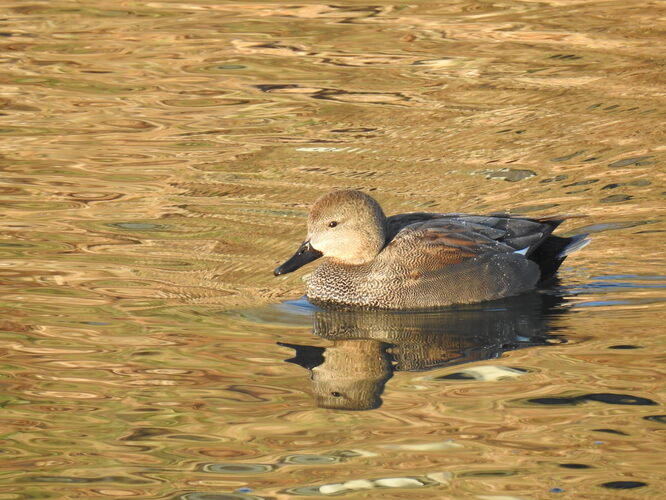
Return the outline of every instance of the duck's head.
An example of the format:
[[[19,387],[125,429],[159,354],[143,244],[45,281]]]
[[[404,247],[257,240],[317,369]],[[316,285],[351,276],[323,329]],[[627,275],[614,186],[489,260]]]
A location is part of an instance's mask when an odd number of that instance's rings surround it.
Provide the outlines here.
[[[291,272],[322,256],[331,258],[343,264],[358,265],[372,261],[383,248],[386,237],[386,218],[379,204],[371,197],[359,191],[349,190],[342,190],[329,193],[318,199],[313,206],[308,217],[308,233],[305,241],[293,256],[274,271],[275,276]]]

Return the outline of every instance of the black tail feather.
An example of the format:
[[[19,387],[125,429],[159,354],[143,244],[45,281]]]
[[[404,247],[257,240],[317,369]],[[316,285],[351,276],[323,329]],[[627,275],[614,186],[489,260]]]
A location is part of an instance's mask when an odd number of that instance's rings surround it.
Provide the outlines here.
[[[529,255],[529,259],[538,264],[541,271],[541,282],[551,279],[555,274],[567,256],[571,253],[587,245],[590,240],[586,238],[588,234],[582,234],[571,237],[550,236],[537,248]]]

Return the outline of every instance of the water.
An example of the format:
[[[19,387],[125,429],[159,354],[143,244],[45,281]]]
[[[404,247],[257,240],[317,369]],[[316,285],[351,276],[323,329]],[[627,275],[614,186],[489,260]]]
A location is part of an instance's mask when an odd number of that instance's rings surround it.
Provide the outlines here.
[[[663,325],[665,321],[663,124],[665,117],[662,44],[666,7],[660,2],[480,1],[385,3],[171,2],[54,1],[4,2],[0,82],[0,217],[2,357],[0,499],[57,498],[121,498],[203,500],[344,496],[350,498],[542,499],[661,498],[664,478]],[[302,272],[276,278],[270,272],[302,241],[306,210],[315,198],[335,187],[360,188],[375,195],[389,213],[412,211],[585,215],[565,223],[563,233],[591,232],[592,244],[566,261],[558,287],[507,301],[415,315],[321,312],[296,299],[303,293]]]

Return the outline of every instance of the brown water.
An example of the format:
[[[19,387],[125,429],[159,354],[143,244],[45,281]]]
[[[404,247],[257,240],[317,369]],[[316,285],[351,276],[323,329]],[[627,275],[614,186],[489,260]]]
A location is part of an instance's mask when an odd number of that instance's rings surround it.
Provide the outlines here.
[[[253,498],[278,499],[341,495],[347,498],[538,499],[663,498],[666,415],[664,385],[664,193],[666,3],[657,1],[485,0],[314,3],[194,1],[14,1],[3,2],[0,141],[2,357],[0,499],[111,498],[210,500]],[[586,214],[563,225],[564,233],[592,232],[593,243],[567,260],[557,289],[497,304],[415,315],[321,313],[300,301],[302,272],[275,279],[270,271],[301,242],[308,204],[335,186],[371,191],[389,212],[436,211]]]

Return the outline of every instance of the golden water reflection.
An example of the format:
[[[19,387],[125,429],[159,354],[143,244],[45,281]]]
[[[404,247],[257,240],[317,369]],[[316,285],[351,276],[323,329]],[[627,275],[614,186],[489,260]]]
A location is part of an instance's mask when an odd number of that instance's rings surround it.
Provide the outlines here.
[[[6,0],[0,44],[0,498],[119,498],[204,500],[338,496],[373,498],[519,499],[564,498],[662,498],[664,417],[663,356],[665,225],[663,38],[666,4],[657,1],[479,0],[389,2],[278,2]],[[359,316],[348,325],[357,338],[333,335],[346,322],[278,306],[303,294],[302,273],[275,278],[271,272],[301,240],[307,209],[317,197],[337,187],[371,192],[389,214],[413,211],[585,215],[565,222],[562,233],[591,233],[593,243],[567,260],[561,271],[561,304],[534,315],[519,304],[486,325],[483,314],[462,326],[464,314],[432,320],[446,330],[403,337],[394,332],[410,325],[379,328]],[[367,379],[358,399],[382,405],[366,412],[318,408],[316,393],[328,391],[345,358]],[[280,344],[301,346],[329,361],[306,369],[283,360],[308,357]]]
[[[527,347],[564,342],[565,340],[549,333],[556,316],[567,311],[558,307],[565,301],[557,295],[536,292],[480,305],[465,306],[429,312],[399,312],[332,310],[318,310],[313,313],[313,334],[333,342],[326,347],[283,343],[278,344],[293,349],[296,355],[287,361],[309,369],[312,389],[317,406],[330,409],[367,410],[380,407],[386,382],[397,371],[421,371],[496,358],[506,351]],[[497,368],[488,365],[477,371],[477,376],[487,379],[516,376],[522,371],[505,367]]]

